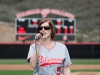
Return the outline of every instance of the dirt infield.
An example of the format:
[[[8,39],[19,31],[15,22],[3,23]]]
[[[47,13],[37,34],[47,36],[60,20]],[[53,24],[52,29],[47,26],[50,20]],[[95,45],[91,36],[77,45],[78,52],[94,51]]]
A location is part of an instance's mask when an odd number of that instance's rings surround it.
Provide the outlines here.
[[[0,70],[33,70],[33,68],[29,65],[0,65]],[[70,68],[71,70],[75,69],[73,70],[79,70],[86,69],[84,70],[89,69],[100,69],[100,65],[71,65]]]
[[[33,68],[29,65],[0,65],[0,70],[33,70]],[[100,65],[71,65],[70,68],[72,70],[83,70],[81,69],[85,70],[83,69],[88,70],[92,69],[90,70],[95,69],[100,69]],[[71,73],[71,75],[100,75],[100,72],[73,72],[75,73]]]
[[[100,72],[77,72],[75,73],[71,73],[71,75],[100,75]]]

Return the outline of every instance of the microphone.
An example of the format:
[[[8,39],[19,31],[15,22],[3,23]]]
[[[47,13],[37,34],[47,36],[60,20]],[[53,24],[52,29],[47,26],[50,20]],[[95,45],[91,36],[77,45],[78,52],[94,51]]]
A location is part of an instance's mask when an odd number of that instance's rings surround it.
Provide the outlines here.
[[[43,36],[43,33],[39,32],[40,35],[35,38],[35,40],[37,40]]]

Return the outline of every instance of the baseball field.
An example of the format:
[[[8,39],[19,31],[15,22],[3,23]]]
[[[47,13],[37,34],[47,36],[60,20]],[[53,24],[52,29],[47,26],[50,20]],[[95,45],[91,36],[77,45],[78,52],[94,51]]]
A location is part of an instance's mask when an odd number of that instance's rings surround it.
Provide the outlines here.
[[[32,75],[34,71],[31,67],[26,61],[26,59],[0,59],[0,75]],[[100,75],[100,59],[73,59],[71,60],[73,64],[70,66],[71,71],[71,75]]]

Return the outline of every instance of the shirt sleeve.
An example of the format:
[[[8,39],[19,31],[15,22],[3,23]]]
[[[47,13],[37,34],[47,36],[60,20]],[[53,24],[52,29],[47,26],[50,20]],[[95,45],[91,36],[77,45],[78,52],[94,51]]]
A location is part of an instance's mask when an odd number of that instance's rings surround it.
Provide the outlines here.
[[[30,46],[27,58],[27,62],[29,63],[29,61],[33,54],[35,49],[34,46],[34,44],[30,45]]]
[[[65,47],[65,58],[63,64],[64,62],[63,66],[66,67],[70,65],[71,64],[72,64],[71,60],[70,59],[69,53],[67,47]]]

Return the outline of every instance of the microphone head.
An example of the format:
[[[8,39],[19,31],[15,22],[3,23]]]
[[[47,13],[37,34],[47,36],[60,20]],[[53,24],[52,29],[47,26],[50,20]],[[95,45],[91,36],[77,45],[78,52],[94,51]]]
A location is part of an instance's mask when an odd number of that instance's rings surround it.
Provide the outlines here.
[[[43,33],[41,32],[38,33],[42,35],[40,36],[43,36]]]

